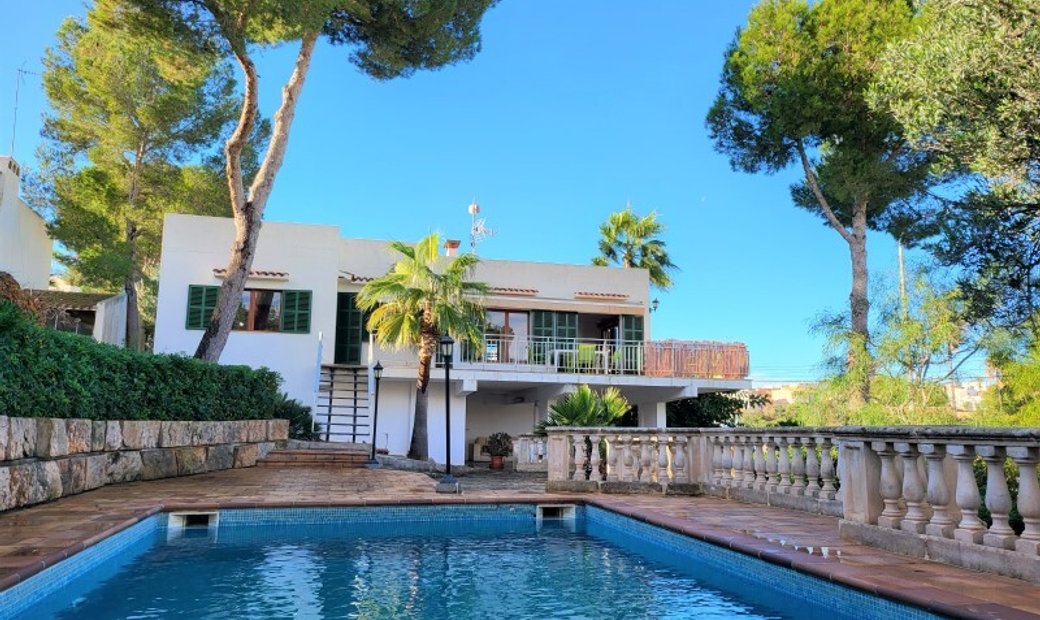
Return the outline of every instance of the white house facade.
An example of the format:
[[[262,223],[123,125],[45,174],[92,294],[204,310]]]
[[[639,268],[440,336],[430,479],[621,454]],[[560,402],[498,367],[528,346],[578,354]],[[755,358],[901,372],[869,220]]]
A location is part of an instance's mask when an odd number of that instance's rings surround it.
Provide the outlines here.
[[[52,241],[48,235],[44,219],[24,203],[19,196],[20,172],[18,164],[10,157],[0,155],[0,271],[9,272],[23,288],[48,289],[53,247]]]
[[[638,408],[640,426],[665,426],[665,403],[711,391],[733,391],[749,387],[747,350],[740,344],[650,340],[650,284],[646,270],[484,259],[472,279],[488,283],[485,335],[478,344],[457,344],[447,394],[451,402],[451,462],[467,460],[473,442],[494,432],[527,433],[547,415],[549,403],[585,383],[596,389],[614,385]],[[385,369],[379,388],[377,446],[397,455],[408,451],[418,363],[414,351],[385,351],[373,346],[353,299],[365,283],[386,273],[396,258],[385,241],[341,238],[337,227],[266,222],[260,234],[257,252],[235,324],[220,362],[268,367],[282,374],[284,392],[308,406],[329,440],[370,442],[374,383],[368,370],[378,360]],[[234,234],[230,219],[169,214],[164,226],[154,350],[192,354],[211,315]],[[429,447],[431,459],[445,461],[445,384],[443,367],[433,369],[429,400]]]

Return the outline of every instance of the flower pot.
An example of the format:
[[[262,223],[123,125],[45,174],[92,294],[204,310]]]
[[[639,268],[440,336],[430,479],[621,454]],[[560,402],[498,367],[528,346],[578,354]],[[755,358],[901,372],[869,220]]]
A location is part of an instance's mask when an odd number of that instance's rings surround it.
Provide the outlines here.
[[[492,455],[490,463],[489,468],[493,470],[504,470],[504,465],[503,456],[499,455]]]

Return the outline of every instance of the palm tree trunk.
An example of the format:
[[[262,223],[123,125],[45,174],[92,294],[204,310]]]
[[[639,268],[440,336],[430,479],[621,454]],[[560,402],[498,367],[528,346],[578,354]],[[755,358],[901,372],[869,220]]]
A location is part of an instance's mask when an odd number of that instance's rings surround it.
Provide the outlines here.
[[[437,337],[435,326],[424,316],[421,322],[421,336],[419,350],[419,367],[416,388],[416,398],[411,439],[408,455],[410,459],[425,460],[429,459],[428,436],[428,389],[434,353],[436,349]]]

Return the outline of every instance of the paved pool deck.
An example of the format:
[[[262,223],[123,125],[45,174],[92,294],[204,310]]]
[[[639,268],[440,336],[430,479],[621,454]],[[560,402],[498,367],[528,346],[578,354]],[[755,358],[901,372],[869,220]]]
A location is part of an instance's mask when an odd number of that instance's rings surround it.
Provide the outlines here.
[[[435,494],[435,481],[425,474],[387,470],[264,468],[233,470],[165,480],[114,485],[22,510],[0,513],[0,589],[4,589],[146,517],[165,510],[292,506],[516,502],[580,502],[596,505],[811,574],[930,609],[938,614],[966,618],[1040,618],[1040,585],[903,556],[840,540],[836,518],[707,497],[668,497],[645,495],[581,495],[547,494],[538,476],[493,475],[483,474],[461,479],[465,493],[460,496]]]

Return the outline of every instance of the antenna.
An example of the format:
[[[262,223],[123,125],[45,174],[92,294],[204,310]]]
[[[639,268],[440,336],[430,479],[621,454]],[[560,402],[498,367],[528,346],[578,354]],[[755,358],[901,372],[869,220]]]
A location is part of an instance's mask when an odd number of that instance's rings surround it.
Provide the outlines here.
[[[14,93],[14,102],[12,126],[12,132],[10,154],[13,158],[16,141],[17,121],[17,116],[19,104],[20,85],[24,82],[26,75],[37,75],[25,69],[25,62],[16,70],[16,81]]]
[[[475,198],[468,208],[468,212],[471,217],[470,244],[471,252],[476,255],[477,244],[494,235],[494,231],[486,225],[486,219],[476,217],[480,212],[480,207]]]

